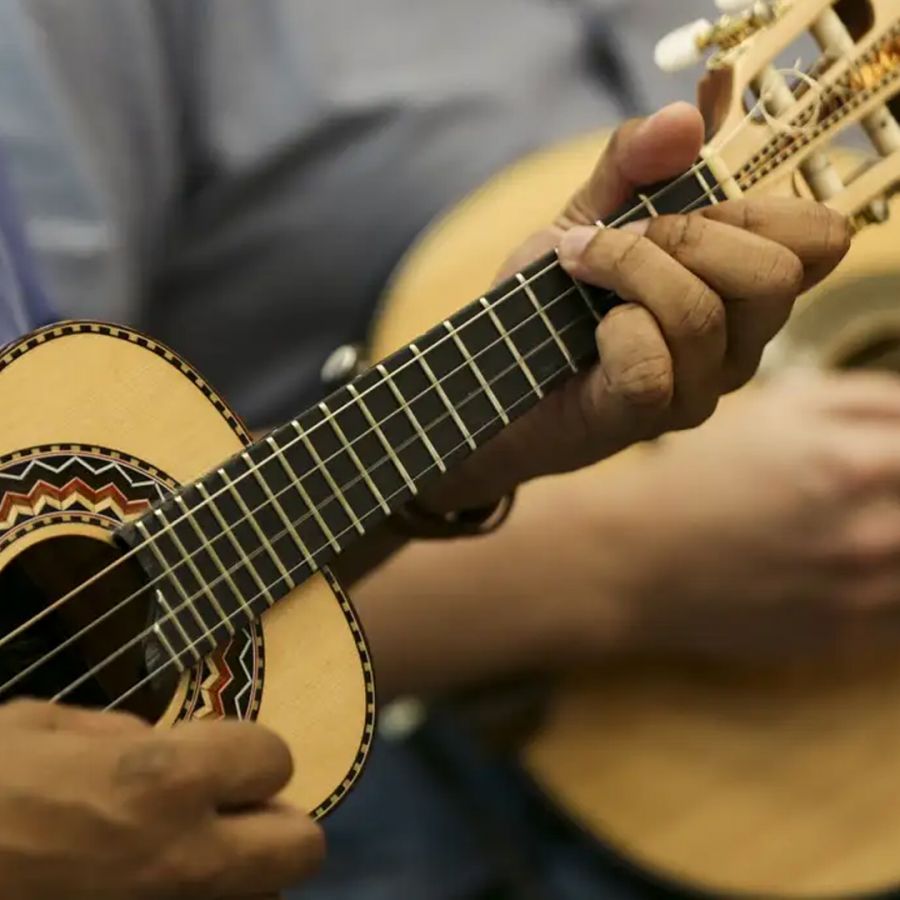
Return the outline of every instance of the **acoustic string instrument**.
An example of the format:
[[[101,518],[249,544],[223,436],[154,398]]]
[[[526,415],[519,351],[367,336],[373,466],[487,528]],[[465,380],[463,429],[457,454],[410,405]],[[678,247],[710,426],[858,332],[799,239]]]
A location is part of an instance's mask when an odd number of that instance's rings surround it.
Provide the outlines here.
[[[612,293],[572,281],[551,253],[446,318],[302,414],[253,442],[230,408],[188,363],[166,347],[127,328],[94,322],[67,322],[42,329],[0,350],[0,596],[0,701],[22,694],[99,708],[130,710],[164,727],[191,720],[229,716],[260,720],[285,737],[296,759],[296,773],[284,796],[318,819],[336,806],[360,774],[373,736],[375,708],[373,667],[357,618],[328,565],[442,474],[596,358],[594,325],[618,300]],[[605,223],[611,227],[651,215],[689,211],[740,194],[741,186],[770,177],[772,155],[785,152],[742,116],[714,139],[687,173],[646,189]],[[855,115],[878,109],[890,89],[879,82],[865,90]],[[791,117],[805,120],[824,111],[818,91],[799,99]],[[836,62],[825,103],[855,74]],[[862,208],[875,194],[870,177],[847,200]],[[824,121],[807,139],[811,150],[828,136]],[[835,127],[847,117],[830,111]],[[880,39],[892,47],[893,31]]]
[[[584,829],[657,878],[689,892],[732,896],[853,897],[900,883],[900,815],[894,800],[900,788],[900,667],[854,674],[696,671],[687,662],[608,665],[599,671],[570,673],[559,680],[540,727],[522,751],[521,760],[540,788]],[[730,194],[760,192],[815,196],[850,216],[857,232],[849,256],[827,283],[806,296],[766,362],[770,369],[801,357],[818,365],[854,364],[891,355],[883,336],[900,337],[900,305],[881,290],[878,302],[854,295],[853,280],[872,269],[899,268],[895,227],[865,227],[886,220],[900,173],[897,89],[900,84],[900,2],[797,1],[754,5],[742,15],[689,30],[695,53],[720,41],[700,88],[700,103],[712,135],[704,155],[711,173]],[[498,259],[557,214],[559,201],[580,183],[606,138],[597,132],[521,160],[434,223],[407,256],[390,285],[372,332],[375,355],[398,348],[427,322],[454,309],[457,290],[473,291],[492,277]],[[779,71],[775,61],[791,52],[792,41],[809,31],[821,51],[800,73]],[[637,448],[566,479],[614,479],[620,466],[639,465],[644,451]],[[844,151],[834,145],[855,124],[875,149],[874,157]],[[823,331],[819,303],[835,312]],[[676,45],[679,60],[692,55]],[[738,135],[723,148],[721,137]]]

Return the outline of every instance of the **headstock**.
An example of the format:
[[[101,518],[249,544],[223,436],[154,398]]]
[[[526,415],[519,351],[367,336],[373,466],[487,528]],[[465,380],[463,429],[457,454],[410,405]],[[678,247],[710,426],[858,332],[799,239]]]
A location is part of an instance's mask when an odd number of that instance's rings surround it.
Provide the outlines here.
[[[900,184],[900,0],[718,0],[718,5],[730,11],[713,23],[701,20],[664,38],[657,47],[657,62],[664,68],[680,67],[709,53],[698,101],[707,123],[708,141],[703,154],[726,193],[732,197],[751,190],[812,196],[850,215],[857,229],[887,217],[887,199]],[[862,127],[872,160],[855,172],[841,171],[829,154],[834,141],[856,124]],[[799,38],[809,35],[816,50],[794,49]]]

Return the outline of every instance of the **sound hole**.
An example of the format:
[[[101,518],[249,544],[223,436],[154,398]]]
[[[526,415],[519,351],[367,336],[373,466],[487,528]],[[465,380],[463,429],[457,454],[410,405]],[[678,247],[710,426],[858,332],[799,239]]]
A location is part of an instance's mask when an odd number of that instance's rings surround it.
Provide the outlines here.
[[[150,677],[148,663],[160,649],[147,639],[146,630],[152,619],[154,592],[147,590],[140,570],[122,557],[122,550],[98,540],[81,536],[47,538],[22,552],[0,572],[0,689],[0,703],[17,695],[49,699],[66,690],[59,702],[99,708],[114,704],[117,709],[131,711],[153,722],[161,716],[171,700],[179,677],[173,665],[163,668]],[[54,604],[101,572],[97,579],[54,608]],[[21,678],[13,687],[5,687],[12,678]]]

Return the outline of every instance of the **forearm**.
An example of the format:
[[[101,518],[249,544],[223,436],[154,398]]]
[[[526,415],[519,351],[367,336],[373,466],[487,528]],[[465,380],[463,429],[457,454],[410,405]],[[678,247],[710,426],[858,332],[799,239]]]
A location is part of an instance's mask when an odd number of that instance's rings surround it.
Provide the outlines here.
[[[619,644],[621,599],[616,576],[622,560],[614,560],[614,543],[601,533],[608,527],[612,536],[615,515],[598,515],[596,499],[604,493],[596,469],[523,486],[511,516],[498,531],[488,536],[456,540],[411,543],[355,587],[353,595],[371,646],[382,699],[405,693],[441,692],[526,671],[553,668],[590,657],[596,659]]]

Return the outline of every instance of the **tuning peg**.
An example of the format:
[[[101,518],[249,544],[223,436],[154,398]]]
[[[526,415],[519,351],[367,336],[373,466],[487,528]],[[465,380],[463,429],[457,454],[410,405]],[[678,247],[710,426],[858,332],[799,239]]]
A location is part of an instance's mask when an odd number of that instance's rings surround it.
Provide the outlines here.
[[[653,60],[662,71],[673,72],[689,67],[700,61],[703,51],[708,44],[707,40],[713,30],[712,24],[707,19],[699,19],[694,22],[676,29],[665,36],[656,44]]]

